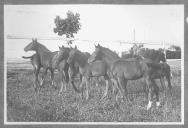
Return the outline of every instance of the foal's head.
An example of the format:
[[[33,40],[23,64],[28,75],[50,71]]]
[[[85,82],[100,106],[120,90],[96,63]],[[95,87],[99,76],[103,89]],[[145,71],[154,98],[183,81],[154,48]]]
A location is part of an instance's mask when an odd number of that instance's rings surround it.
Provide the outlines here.
[[[91,55],[88,60],[88,63],[91,63],[97,60],[102,60],[102,55],[103,53],[101,51],[101,47],[98,43],[97,47],[95,44],[95,50]]]
[[[25,52],[30,51],[36,51],[38,42],[37,43],[37,39],[33,39],[32,37],[32,42],[29,43],[24,49]]]
[[[79,55],[79,51],[76,46],[75,48],[74,48],[72,48],[69,53],[69,57],[68,57],[67,62],[68,64],[75,63],[73,62],[77,59],[79,59],[78,53]]]
[[[164,53],[161,51],[159,51],[157,55],[156,61],[158,62],[163,61],[161,62],[166,62],[166,58]]]
[[[57,67],[55,66],[59,65],[60,62],[64,60],[68,60],[67,59],[69,55],[70,49],[67,47],[61,46],[63,47],[59,47],[59,51],[57,53],[53,58],[53,62],[52,63],[53,67]]]

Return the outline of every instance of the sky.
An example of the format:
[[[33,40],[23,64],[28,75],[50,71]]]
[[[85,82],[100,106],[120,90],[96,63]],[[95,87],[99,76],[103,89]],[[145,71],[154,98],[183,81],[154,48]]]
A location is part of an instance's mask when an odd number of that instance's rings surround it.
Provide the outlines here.
[[[52,31],[55,26],[54,22],[55,16],[59,16],[64,19],[68,10],[72,11],[74,13],[79,13],[80,15],[81,30],[74,37],[83,40],[90,40],[85,42],[81,41],[77,41],[72,45],[76,45],[82,51],[86,51],[92,53],[95,49],[94,45],[99,43],[102,45],[118,52],[124,51],[129,49],[133,45],[129,44],[121,44],[116,41],[134,41],[133,31],[135,30],[135,41],[149,42],[152,44],[153,42],[158,43],[162,42],[180,46],[184,41],[184,5],[74,5],[69,5],[4,5],[4,24],[5,52],[7,58],[20,58],[24,55],[25,56],[32,55],[34,52],[24,52],[23,48],[32,41],[31,40],[7,39],[7,35],[10,35],[22,37],[28,37],[32,38],[36,37],[40,38],[41,37],[60,37]],[[39,42],[43,44],[52,51],[57,51],[59,46],[66,44],[61,40],[39,40]],[[149,45],[145,47],[156,48],[162,47],[161,45]]]

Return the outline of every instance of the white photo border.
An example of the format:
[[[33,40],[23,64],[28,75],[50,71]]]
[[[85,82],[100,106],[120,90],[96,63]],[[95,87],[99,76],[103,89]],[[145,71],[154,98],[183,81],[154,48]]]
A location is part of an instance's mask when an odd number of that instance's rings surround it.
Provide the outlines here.
[[[184,42],[181,43],[181,122],[8,122],[7,119],[7,60],[6,51],[7,45],[6,47],[6,42],[5,42],[4,43],[4,125],[184,125],[184,90],[184,45],[185,39]],[[182,3],[184,9],[185,11],[185,7]],[[184,38],[185,36],[185,30],[184,31]],[[185,21],[181,22],[184,24]],[[6,35],[3,37],[6,38]],[[6,40],[4,38],[4,41]],[[186,20],[185,18],[183,19]],[[185,13],[184,16],[185,17]],[[185,29],[185,25],[184,28]],[[4,13],[5,15],[5,12]],[[4,22],[5,24],[5,21]],[[4,32],[5,34],[5,31]]]

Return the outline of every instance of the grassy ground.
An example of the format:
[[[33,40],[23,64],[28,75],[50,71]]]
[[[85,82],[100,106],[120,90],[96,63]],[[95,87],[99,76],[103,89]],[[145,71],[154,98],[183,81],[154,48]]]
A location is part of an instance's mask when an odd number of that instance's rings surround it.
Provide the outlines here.
[[[92,81],[90,89],[90,99],[86,102],[81,98],[79,94],[75,93],[72,86],[68,86],[66,91],[65,91],[58,97],[58,91],[60,87],[59,78],[58,74],[56,74],[55,79],[58,86],[57,90],[52,86],[50,85],[50,81],[49,74],[46,80],[45,85],[39,93],[35,93],[33,86],[34,77],[31,70],[22,66],[18,69],[18,64],[8,63],[7,80],[7,115],[8,121],[25,122],[66,122],[132,122],[181,122],[181,91],[180,87],[181,83],[181,73],[180,69],[176,68],[172,68],[173,75],[172,82],[173,89],[172,96],[168,94],[166,98],[162,95],[160,95],[160,99],[162,106],[157,109],[154,105],[150,111],[146,111],[147,100],[146,99],[143,92],[143,87],[144,83],[142,79],[136,81],[132,81],[128,82],[129,97],[131,101],[130,103],[120,102],[120,109],[116,109],[114,106],[114,97],[110,91],[106,99],[101,100],[102,95],[105,88],[103,80],[100,82],[98,87],[95,86],[94,81]],[[157,82],[159,85],[161,83]]]

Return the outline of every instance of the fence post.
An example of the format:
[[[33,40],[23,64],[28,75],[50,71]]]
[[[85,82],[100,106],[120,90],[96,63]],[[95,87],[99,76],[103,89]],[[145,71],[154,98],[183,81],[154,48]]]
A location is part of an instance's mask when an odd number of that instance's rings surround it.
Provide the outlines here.
[[[166,56],[166,49],[164,41],[163,43],[162,43],[165,56],[165,59],[167,59]]]

